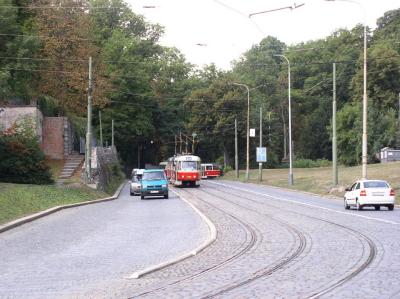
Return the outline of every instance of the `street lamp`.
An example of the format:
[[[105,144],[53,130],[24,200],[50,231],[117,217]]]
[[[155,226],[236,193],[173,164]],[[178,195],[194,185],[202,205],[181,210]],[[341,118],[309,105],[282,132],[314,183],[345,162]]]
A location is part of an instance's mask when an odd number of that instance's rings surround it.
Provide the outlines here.
[[[366,27],[367,29],[366,18],[366,12],[364,6],[360,2],[352,0],[324,0],[327,1],[338,1],[349,2],[357,4],[363,10],[364,18],[364,37],[363,70],[363,121],[362,144],[362,178],[367,178],[367,102],[367,45],[367,32]]]
[[[248,103],[247,116],[247,139],[246,162],[246,170],[245,181],[248,182],[249,178],[249,128],[250,108],[250,98],[249,96],[250,92],[249,88],[246,84],[238,83],[230,83],[233,85],[242,86],[246,88],[247,92]]]
[[[293,185],[294,181],[293,180],[292,157],[292,146],[291,125],[291,83],[290,68],[290,64],[289,59],[285,56],[281,54],[276,54],[272,56],[274,56],[281,57],[285,59],[288,65],[288,104],[289,124],[289,172],[288,183],[289,185]]]

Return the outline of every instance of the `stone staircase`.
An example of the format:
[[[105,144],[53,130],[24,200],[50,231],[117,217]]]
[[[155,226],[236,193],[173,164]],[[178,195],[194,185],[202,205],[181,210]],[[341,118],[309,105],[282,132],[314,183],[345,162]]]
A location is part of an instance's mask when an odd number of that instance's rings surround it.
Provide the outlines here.
[[[66,157],[63,169],[60,174],[59,177],[59,179],[65,179],[71,177],[79,167],[83,161],[84,159],[84,155],[74,154],[73,154]]]

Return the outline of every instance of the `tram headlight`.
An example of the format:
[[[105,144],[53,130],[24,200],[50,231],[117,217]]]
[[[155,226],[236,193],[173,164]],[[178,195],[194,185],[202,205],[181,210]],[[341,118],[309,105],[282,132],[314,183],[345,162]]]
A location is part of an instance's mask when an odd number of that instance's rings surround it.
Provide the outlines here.
[[[168,186],[165,184],[160,185],[163,187],[161,188],[166,188]]]

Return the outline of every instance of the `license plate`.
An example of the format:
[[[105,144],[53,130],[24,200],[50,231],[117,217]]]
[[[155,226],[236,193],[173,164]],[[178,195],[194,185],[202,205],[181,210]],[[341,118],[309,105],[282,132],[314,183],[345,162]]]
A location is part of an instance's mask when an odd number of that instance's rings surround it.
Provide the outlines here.
[[[151,191],[149,192],[154,194],[155,193],[159,193],[159,191]]]
[[[375,196],[384,196],[384,193],[377,192],[373,192],[372,195]]]

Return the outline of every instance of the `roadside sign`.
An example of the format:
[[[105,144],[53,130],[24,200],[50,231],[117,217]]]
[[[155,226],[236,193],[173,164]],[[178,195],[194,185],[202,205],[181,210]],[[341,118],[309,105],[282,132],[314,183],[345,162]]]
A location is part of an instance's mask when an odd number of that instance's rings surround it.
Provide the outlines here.
[[[267,162],[267,148],[265,147],[257,147],[257,151],[256,154],[257,158],[257,162]]]
[[[255,137],[256,133],[254,128],[250,128],[250,137]]]

